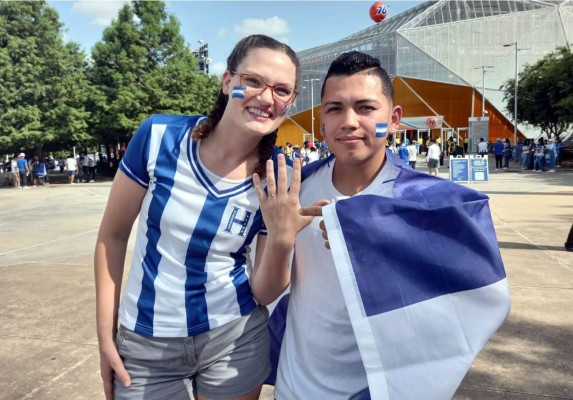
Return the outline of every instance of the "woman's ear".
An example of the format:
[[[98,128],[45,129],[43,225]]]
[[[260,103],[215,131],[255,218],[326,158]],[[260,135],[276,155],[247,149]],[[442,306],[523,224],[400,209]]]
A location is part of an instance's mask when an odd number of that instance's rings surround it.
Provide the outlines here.
[[[230,91],[230,83],[233,75],[228,71],[225,71],[222,77],[222,90],[223,94],[228,95],[229,95]]]

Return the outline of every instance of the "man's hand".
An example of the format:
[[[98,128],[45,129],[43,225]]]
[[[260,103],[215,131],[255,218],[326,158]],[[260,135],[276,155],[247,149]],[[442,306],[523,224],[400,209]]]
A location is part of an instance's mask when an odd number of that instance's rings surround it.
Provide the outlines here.
[[[323,216],[322,211],[322,207],[331,203],[327,200],[322,200],[312,205],[313,206],[304,207],[299,210],[299,214],[306,216],[319,217]],[[322,231],[322,236],[325,241],[325,248],[330,249],[328,238],[328,234],[325,225],[324,220],[319,221],[319,227]]]

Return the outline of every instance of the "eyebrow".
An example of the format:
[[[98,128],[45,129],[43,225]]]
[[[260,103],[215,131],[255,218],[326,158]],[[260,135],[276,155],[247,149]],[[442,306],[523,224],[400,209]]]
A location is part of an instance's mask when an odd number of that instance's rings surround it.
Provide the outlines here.
[[[376,98],[368,98],[366,99],[362,99],[355,102],[352,104],[357,105],[368,104],[373,103],[380,104],[379,100]],[[334,100],[332,101],[327,101],[324,105],[324,106],[333,105],[342,105],[343,103],[342,101],[338,101]]]

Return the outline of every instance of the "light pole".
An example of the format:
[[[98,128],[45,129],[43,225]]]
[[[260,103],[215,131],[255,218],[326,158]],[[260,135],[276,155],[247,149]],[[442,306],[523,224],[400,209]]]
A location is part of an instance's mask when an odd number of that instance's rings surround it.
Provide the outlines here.
[[[516,145],[517,141],[517,110],[518,88],[518,52],[517,41],[511,43],[502,45],[505,47],[509,47],[514,46],[515,48],[515,67],[514,88],[514,139],[513,144]]]
[[[304,80],[304,82],[308,82],[310,86],[311,100],[311,126],[312,142],[312,146],[316,145],[315,144],[315,140],[314,115],[314,91],[313,89],[314,85],[314,81],[320,81],[320,79],[316,78],[312,78],[310,79]]]
[[[485,66],[476,67],[473,69],[482,69],[482,111],[481,116],[484,117],[485,115],[485,77],[486,69],[493,68],[495,67],[491,66],[487,66],[483,65]]]

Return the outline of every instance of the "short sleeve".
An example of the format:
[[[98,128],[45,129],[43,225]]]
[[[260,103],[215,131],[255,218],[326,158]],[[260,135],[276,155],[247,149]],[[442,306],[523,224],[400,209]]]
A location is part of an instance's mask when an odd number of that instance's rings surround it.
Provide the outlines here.
[[[149,117],[142,123],[133,136],[128,145],[125,153],[120,163],[119,168],[123,173],[143,187],[148,188],[150,178],[147,167],[149,155],[149,147],[153,117]]]

